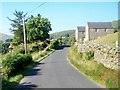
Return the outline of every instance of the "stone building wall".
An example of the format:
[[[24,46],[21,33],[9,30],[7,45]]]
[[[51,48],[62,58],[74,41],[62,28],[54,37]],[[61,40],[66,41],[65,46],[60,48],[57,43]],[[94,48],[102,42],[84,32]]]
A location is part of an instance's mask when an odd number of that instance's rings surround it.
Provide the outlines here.
[[[113,48],[108,46],[105,46],[97,44],[78,44],[78,51],[84,53],[89,51],[90,50],[94,50],[94,60],[95,60],[99,63],[101,63],[105,66],[112,69],[118,69],[118,65],[120,68],[120,63],[119,65],[118,60],[119,59],[118,54],[120,54],[120,53],[117,48]]]
[[[90,39],[90,31],[87,23],[85,30],[85,40],[83,41],[89,41]]]
[[[90,34],[90,39],[88,40],[94,40],[103,36],[105,36],[105,35],[114,33],[114,29],[89,29],[89,34],[90,32],[89,36]]]
[[[85,33],[83,32],[79,32],[78,35],[78,40],[83,41],[85,37]]]
[[[84,27],[77,27],[75,33],[76,42],[77,41],[83,41],[85,37],[85,31],[84,29],[83,31]],[[83,29],[80,29],[81,28]]]
[[[78,40],[79,36],[78,35],[79,33],[77,29],[75,31],[75,36],[76,42]]]

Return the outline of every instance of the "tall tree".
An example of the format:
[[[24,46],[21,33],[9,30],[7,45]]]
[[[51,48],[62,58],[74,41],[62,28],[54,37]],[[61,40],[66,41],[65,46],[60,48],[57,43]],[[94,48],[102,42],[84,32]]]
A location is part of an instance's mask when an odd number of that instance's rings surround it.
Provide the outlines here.
[[[49,31],[51,31],[52,30],[50,22],[47,18],[42,18],[40,14],[39,13],[37,17],[33,17],[29,20],[28,20],[26,24],[27,32],[28,41],[34,41],[41,40],[42,41],[46,39],[47,38],[49,38],[49,33],[48,35]]]
[[[12,28],[10,28],[11,31],[14,35],[14,41],[16,41],[18,43],[23,43],[23,32],[22,19],[23,13],[24,15],[23,11],[18,11],[14,10],[16,11],[12,14],[16,17],[14,19],[10,19],[8,16],[8,19],[12,22],[11,25]]]

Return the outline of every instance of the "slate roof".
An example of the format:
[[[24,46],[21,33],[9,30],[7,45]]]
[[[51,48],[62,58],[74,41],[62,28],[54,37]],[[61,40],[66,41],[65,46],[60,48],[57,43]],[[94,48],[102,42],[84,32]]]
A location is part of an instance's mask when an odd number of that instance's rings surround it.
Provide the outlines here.
[[[79,30],[77,31],[81,32],[85,32],[85,27],[84,26],[80,26],[76,28]]]
[[[113,27],[111,22],[89,22],[87,23],[90,29],[96,28],[100,29],[104,28],[103,29],[109,28],[107,29],[112,29]]]

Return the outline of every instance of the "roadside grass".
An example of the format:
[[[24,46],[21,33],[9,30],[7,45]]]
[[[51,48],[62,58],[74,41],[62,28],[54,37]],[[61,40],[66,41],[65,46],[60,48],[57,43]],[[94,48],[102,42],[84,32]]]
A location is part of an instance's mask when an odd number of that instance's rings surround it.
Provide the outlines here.
[[[119,90],[118,87],[119,87],[118,83],[119,85],[118,81],[120,81],[120,79],[118,77],[118,72],[117,70],[113,70],[106,67],[101,64],[96,62],[96,61],[92,59],[93,60],[83,60],[81,59],[79,54],[77,50],[77,47],[76,46],[72,46],[69,51],[68,56],[69,59],[71,64],[73,64],[79,71],[83,73],[90,78],[94,80],[105,87],[110,89],[111,90]]]
[[[3,86],[2,84],[2,90],[14,90],[17,86],[22,78],[24,77],[25,73],[32,69],[37,63],[41,61],[48,56],[54,52],[56,50],[51,49],[49,50],[48,50],[44,52],[40,51],[38,52],[34,52],[32,55],[33,58],[34,56],[33,61],[31,64],[27,65],[23,71],[18,72],[18,74],[7,79],[8,80],[3,80],[2,82]]]
[[[25,73],[29,71],[31,69],[32,69],[33,66],[35,66],[35,63],[30,63],[32,64],[27,65],[23,71],[21,71],[16,75],[11,77],[6,80],[5,79],[2,83],[3,85],[2,86],[2,90],[14,90],[19,83],[22,78],[23,78]]]
[[[35,52],[31,54],[33,58],[34,62],[39,62],[51,54],[56,50],[53,49],[48,49],[50,50],[43,51]]]

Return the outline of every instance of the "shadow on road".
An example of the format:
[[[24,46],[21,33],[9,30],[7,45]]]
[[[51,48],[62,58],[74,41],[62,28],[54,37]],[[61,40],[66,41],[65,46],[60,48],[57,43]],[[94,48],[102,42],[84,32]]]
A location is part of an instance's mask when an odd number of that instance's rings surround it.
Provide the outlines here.
[[[40,67],[45,64],[47,63],[40,62],[36,64],[34,68],[27,72],[24,76],[26,77],[26,76],[30,78],[32,77],[30,76],[33,76],[42,75],[41,68]],[[15,90],[35,90],[35,88],[39,87],[31,82],[27,82],[26,80],[26,82],[19,84]],[[67,47],[71,47],[68,45],[63,45],[59,46],[60,47],[56,50],[61,50]],[[52,63],[53,63],[53,62],[52,61]]]
[[[36,63],[36,66],[25,74],[24,76],[29,76],[27,77],[31,76],[29,77],[37,75],[42,75],[41,72],[40,66],[45,64],[41,62],[40,61],[37,65]],[[35,90],[36,87],[37,89],[37,85],[33,84],[30,82],[26,82],[19,84],[16,88],[15,90]]]
[[[66,47],[71,47],[68,45],[63,45],[59,46],[60,47],[56,50],[60,50],[65,48]]]
[[[42,74],[38,73],[41,69],[31,69],[33,70],[29,70],[31,71],[27,73],[23,76],[32,76],[36,75],[40,75]]]
[[[40,71],[41,71],[40,66],[44,64],[45,63],[39,62],[34,68],[27,72],[24,76],[31,76],[38,75],[42,75]]]
[[[23,83],[22,83],[18,86],[20,87],[18,87],[14,90],[35,90],[36,87],[37,89],[37,85],[31,84],[31,82],[25,82]]]

